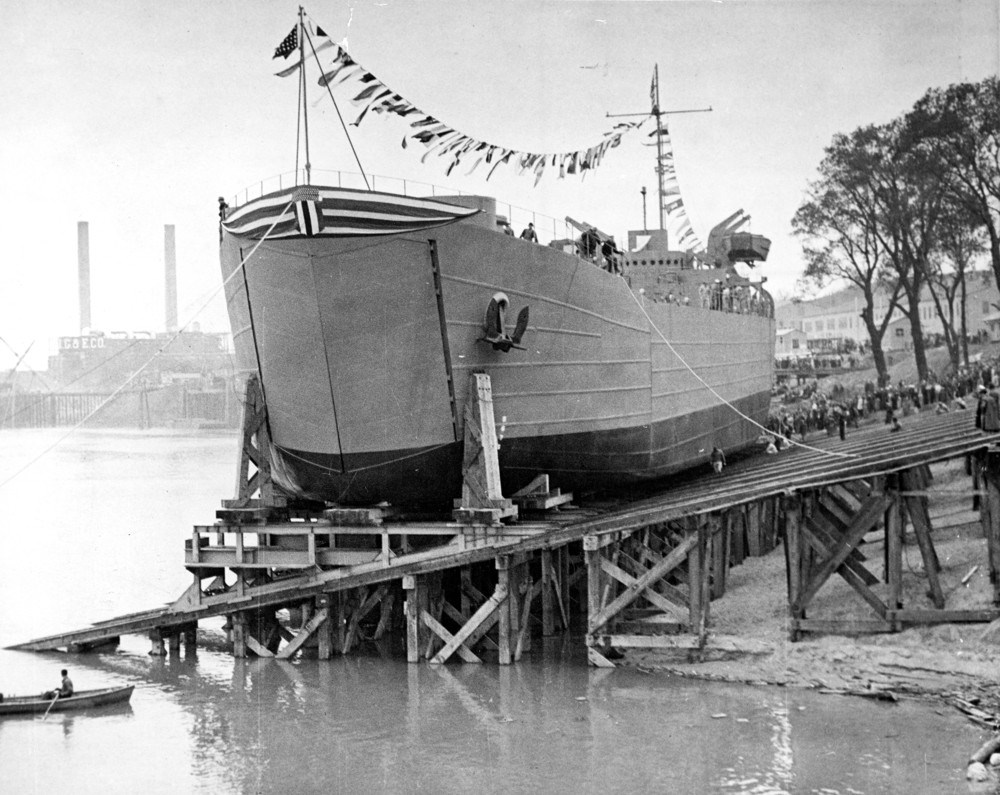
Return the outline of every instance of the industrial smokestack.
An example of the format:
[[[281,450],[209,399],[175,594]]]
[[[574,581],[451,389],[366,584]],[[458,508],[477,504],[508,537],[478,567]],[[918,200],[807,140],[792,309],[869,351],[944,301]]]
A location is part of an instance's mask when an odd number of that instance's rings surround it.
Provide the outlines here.
[[[175,332],[178,326],[177,313],[177,289],[176,266],[175,231],[174,225],[168,224],[164,228],[165,232],[164,243],[165,269],[165,319],[167,332]]]
[[[78,279],[79,301],[79,317],[81,334],[87,334],[91,327],[89,240],[89,226],[87,221],[79,221],[78,226]]]

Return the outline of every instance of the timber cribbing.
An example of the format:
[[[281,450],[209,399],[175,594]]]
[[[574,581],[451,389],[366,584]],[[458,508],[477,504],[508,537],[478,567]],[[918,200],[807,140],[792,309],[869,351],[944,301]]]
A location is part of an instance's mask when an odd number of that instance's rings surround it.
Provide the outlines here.
[[[904,418],[902,430],[893,432],[881,422],[848,431],[846,440],[814,434],[806,442],[812,449],[796,445],[775,455],[759,454],[737,462],[718,475],[707,472],[702,478],[663,482],[663,491],[639,500],[561,511],[555,518],[513,526],[508,532],[502,529],[472,543],[455,542],[394,558],[388,565],[380,561],[296,575],[246,589],[242,596],[232,592],[202,596],[197,604],[178,603],[101,622],[82,630],[50,636],[7,647],[24,650],[47,650],[74,644],[94,644],[122,635],[180,628],[206,618],[279,605],[318,595],[469,564],[501,556],[557,548],[587,536],[634,530],[643,526],[718,511],[771,497],[816,489],[838,483],[884,475],[969,454],[1000,441],[1000,434],[988,434],[974,428],[974,412],[967,410],[936,415],[929,412]],[[372,533],[394,533],[392,524],[372,529]],[[249,532],[266,532],[263,526],[246,527]]]

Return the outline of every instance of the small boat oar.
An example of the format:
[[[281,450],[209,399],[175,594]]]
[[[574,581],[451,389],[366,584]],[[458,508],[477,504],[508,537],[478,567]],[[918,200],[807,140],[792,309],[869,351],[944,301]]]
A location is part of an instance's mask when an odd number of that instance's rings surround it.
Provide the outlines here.
[[[53,698],[48,707],[43,715],[39,720],[45,720],[49,712],[56,701],[59,697],[58,692],[57,695]]]

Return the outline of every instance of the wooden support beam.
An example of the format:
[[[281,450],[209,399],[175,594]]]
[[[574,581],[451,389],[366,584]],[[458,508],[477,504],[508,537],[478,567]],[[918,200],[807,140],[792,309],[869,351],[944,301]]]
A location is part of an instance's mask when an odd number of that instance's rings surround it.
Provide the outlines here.
[[[903,518],[899,499],[893,499],[887,509],[885,516],[885,545],[886,549],[885,566],[885,580],[888,586],[887,608],[891,611],[896,611],[902,607],[902,579],[903,537],[904,531]],[[901,628],[894,622],[893,629],[897,630]]]
[[[793,495],[785,498],[784,509],[785,520],[784,537],[784,543],[786,562],[786,575],[789,609],[792,618],[800,618],[803,614],[801,610],[797,612],[795,606],[798,601],[801,589],[801,576],[800,572],[802,539],[800,530],[802,501],[800,495]],[[793,642],[798,639],[793,630],[791,638]]]
[[[818,554],[825,557],[833,551],[842,535],[842,531],[834,525],[819,511],[815,511],[803,522],[803,527],[809,534],[807,539]],[[867,570],[863,563],[865,558],[855,547],[848,555],[838,572],[842,569],[848,569],[863,580],[867,585],[874,585],[880,581],[876,576]]]
[[[242,611],[229,615],[230,631],[232,636],[233,650],[233,656],[236,658],[246,658],[248,646],[247,641],[249,634],[246,616]]]
[[[851,550],[878,521],[886,505],[886,499],[883,495],[868,498],[855,518],[853,525],[841,539],[838,550],[820,564],[816,572],[812,574],[811,579],[800,594],[793,605],[794,615],[804,615],[803,611],[819,589],[846,559]]]
[[[550,581],[554,587],[554,594],[561,618],[561,627],[563,631],[568,630],[570,623],[568,609],[568,589],[564,588],[563,583],[564,578],[560,576],[555,567],[552,567],[550,573]]]
[[[642,562],[637,561],[628,556],[623,556],[618,560],[626,570],[638,577],[649,568],[644,564],[655,565],[664,559],[661,555],[644,546],[640,551]],[[666,579],[661,579],[654,587],[659,594],[687,612],[689,608],[689,599],[687,594],[682,590],[666,581]],[[679,570],[675,570],[671,575],[676,575]]]
[[[804,618],[792,620],[796,632],[825,632],[841,634],[883,633],[892,631],[892,624],[887,621],[856,619],[813,619]]]
[[[466,620],[472,615],[472,605],[471,596],[473,592],[478,593],[474,588],[471,581],[471,566],[465,565],[460,568],[460,603],[459,608],[462,615]],[[479,599],[476,604],[481,604],[484,599]]]
[[[713,532],[714,528],[709,516],[709,521],[699,525],[698,532],[702,569],[700,575],[701,599],[701,610],[696,628],[699,640],[704,645],[710,622],[711,585],[710,581],[712,569],[713,547],[721,542],[720,536]]]
[[[319,628],[327,622],[329,615],[329,607],[323,607],[314,614],[299,631],[292,640],[281,649],[276,656],[280,659],[290,659],[308,640]]]
[[[849,567],[846,562],[835,570],[845,581],[855,589],[858,593],[876,612],[880,618],[885,619],[887,607],[868,586],[868,578],[877,581],[862,565],[856,563]],[[833,554],[833,548],[828,549],[826,545],[812,533],[812,527],[807,523],[803,523],[800,527],[803,538],[818,552],[826,556]],[[867,578],[861,576],[859,569],[866,574]]]
[[[716,513],[709,514],[708,521],[708,532],[711,539],[710,588],[711,599],[718,599],[725,595],[727,575],[729,566],[731,536],[733,529],[735,510],[731,509],[720,514]]]
[[[429,585],[427,592],[426,602],[421,604],[421,625],[424,637],[424,658],[430,660],[434,655],[439,638],[428,623],[423,620],[423,614],[427,614],[440,624],[445,600],[441,585],[441,571],[428,574]]]
[[[665,613],[676,615],[678,611],[678,606],[659,593],[652,586],[642,590],[642,596]],[[639,579],[608,560],[602,558],[601,567],[604,572],[626,586],[634,584]]]
[[[755,508],[756,502],[749,505],[743,505],[735,509],[731,540],[731,565],[741,565],[747,556],[747,538],[749,533],[748,529],[751,523],[751,514],[756,520],[757,514]]]
[[[406,594],[405,605],[407,636],[407,660],[410,664],[419,662],[420,656],[420,635],[419,631],[420,621],[420,609],[417,596],[417,575],[405,575],[402,579],[404,590]]]
[[[379,621],[371,639],[376,641],[380,639],[391,626],[392,616],[392,611],[395,600],[395,593],[390,591],[381,600]]]
[[[360,589],[359,603],[348,621],[342,652],[346,654],[357,642],[360,629],[360,622],[364,620],[371,611],[385,599],[389,589],[388,583],[384,583],[369,593],[367,588]]]
[[[246,648],[260,657],[271,658],[275,656],[266,646],[262,644],[248,632],[246,636]]]
[[[510,665],[512,661],[510,604],[516,601],[510,597],[511,591],[510,560],[509,556],[497,556],[496,565],[498,577],[498,583],[497,587],[506,597],[498,612],[498,661],[500,665]]]
[[[466,662],[475,663],[482,663],[482,660],[463,643],[459,642],[446,655],[442,656],[443,653],[455,639],[455,636],[426,610],[421,610],[421,620],[432,632],[438,636],[445,645],[437,654],[429,659],[432,664],[442,663],[455,652]]]
[[[902,623],[922,624],[945,623],[982,623],[994,621],[1000,618],[1000,609],[994,608],[986,608],[982,609],[937,610],[903,609],[894,612],[894,617]]]
[[[554,587],[552,561],[552,550],[543,549],[540,556],[542,591],[542,637],[547,637],[555,634],[554,597]]]
[[[514,652],[514,661],[519,661],[524,651],[530,650],[530,611],[533,600],[542,590],[541,582],[533,583],[531,576],[526,575],[520,584],[524,587],[523,601],[519,618],[520,622],[517,634],[517,640]]]
[[[932,602],[936,608],[943,609],[945,605],[945,599],[938,576],[940,565],[933,544],[930,521],[924,498],[916,497],[905,497],[905,502],[914,530],[924,563],[925,574],[928,580]],[[903,488],[919,487],[922,481],[921,477],[911,469],[902,473],[901,479]]]
[[[982,473],[987,493],[982,502],[984,506],[984,533],[986,540],[991,583],[993,588],[993,604],[1000,606],[1000,453],[992,449],[986,455]]]
[[[587,574],[587,602],[588,634],[593,632],[599,627],[595,623],[597,617],[601,610],[601,596],[603,591],[602,582],[601,549],[597,542],[597,538],[593,536],[585,536],[583,540],[584,556],[584,564]]]
[[[332,610],[333,598],[332,594],[322,594],[316,598],[317,613],[325,610],[327,615],[326,620],[320,623],[317,628],[317,653],[320,660],[332,660],[335,638],[334,618]]]
[[[495,611],[481,626],[480,630],[475,630],[465,643],[469,648],[474,650],[476,645],[481,642],[485,648],[494,651],[498,651],[499,647],[497,643],[486,634],[496,624],[498,617]],[[451,618],[460,627],[464,627],[469,621],[472,616],[465,616],[445,600],[444,605],[444,614]]]
[[[588,655],[588,662],[595,667],[604,668],[616,668],[615,664],[601,653],[594,645],[588,645],[587,651]]]
[[[592,633],[604,626],[609,620],[634,601],[647,588],[670,572],[683,562],[698,543],[697,533],[692,533],[657,564],[624,589],[620,595],[603,609],[599,609],[599,600],[595,604],[593,592],[591,596],[591,610],[588,621],[588,631]],[[595,550],[588,562],[588,581],[592,591],[595,581],[599,584],[602,570],[599,558],[600,552]],[[584,546],[586,556],[588,551],[586,542]]]
[[[692,632],[697,632],[700,625],[703,613],[703,591],[701,586],[702,568],[703,570],[702,557],[705,553],[704,543],[700,531],[700,522],[694,517],[692,523],[688,556],[689,616],[688,623]]]
[[[464,416],[464,440],[462,497],[455,501],[453,515],[456,521],[468,523],[482,522],[493,525],[498,524],[502,518],[517,517],[519,508],[502,495],[497,450],[498,446],[493,406],[491,380],[487,373],[471,373],[469,383],[469,396],[465,403]]]

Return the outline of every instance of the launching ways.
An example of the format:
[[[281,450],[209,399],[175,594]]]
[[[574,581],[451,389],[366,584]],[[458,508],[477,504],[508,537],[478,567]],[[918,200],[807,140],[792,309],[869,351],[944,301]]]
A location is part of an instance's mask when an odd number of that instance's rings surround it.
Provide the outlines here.
[[[809,632],[895,631],[912,624],[992,620],[1000,616],[1000,458],[999,437],[975,430],[971,411],[910,417],[901,433],[881,424],[818,443],[823,449],[797,448],[740,462],[720,476],[705,476],[643,500],[578,507],[543,480],[509,500],[500,493],[489,378],[474,374],[476,399],[466,408],[466,479],[452,521],[405,521],[387,509],[327,509],[319,505],[290,505],[274,492],[265,454],[268,424],[257,382],[248,383],[236,499],[226,500],[215,524],[194,527],[184,552],[193,583],[174,604],[24,643],[11,648],[90,650],[126,634],[149,634],[154,655],[196,644],[197,621],[224,615],[234,655],[288,658],[309,647],[323,660],[395,631],[405,636],[408,660],[481,662],[487,656],[508,665],[530,648],[533,622],[545,637],[568,628],[575,614],[585,615],[588,658],[593,665],[611,666],[612,651],[634,648],[747,649],[752,640],[720,637],[712,632],[711,602],[725,596],[729,568],[783,544],[787,564],[788,624],[792,641]],[[930,464],[957,458],[967,460],[974,483],[964,494],[978,503],[992,590],[992,605],[950,610],[941,582],[928,504],[937,494],[929,478]],[[836,574],[847,582],[872,618],[831,618],[812,614],[816,596]],[[909,523],[924,566],[918,576],[926,579],[931,604],[903,605],[903,550]],[[878,533],[884,538],[883,561],[866,560],[861,541]]]

